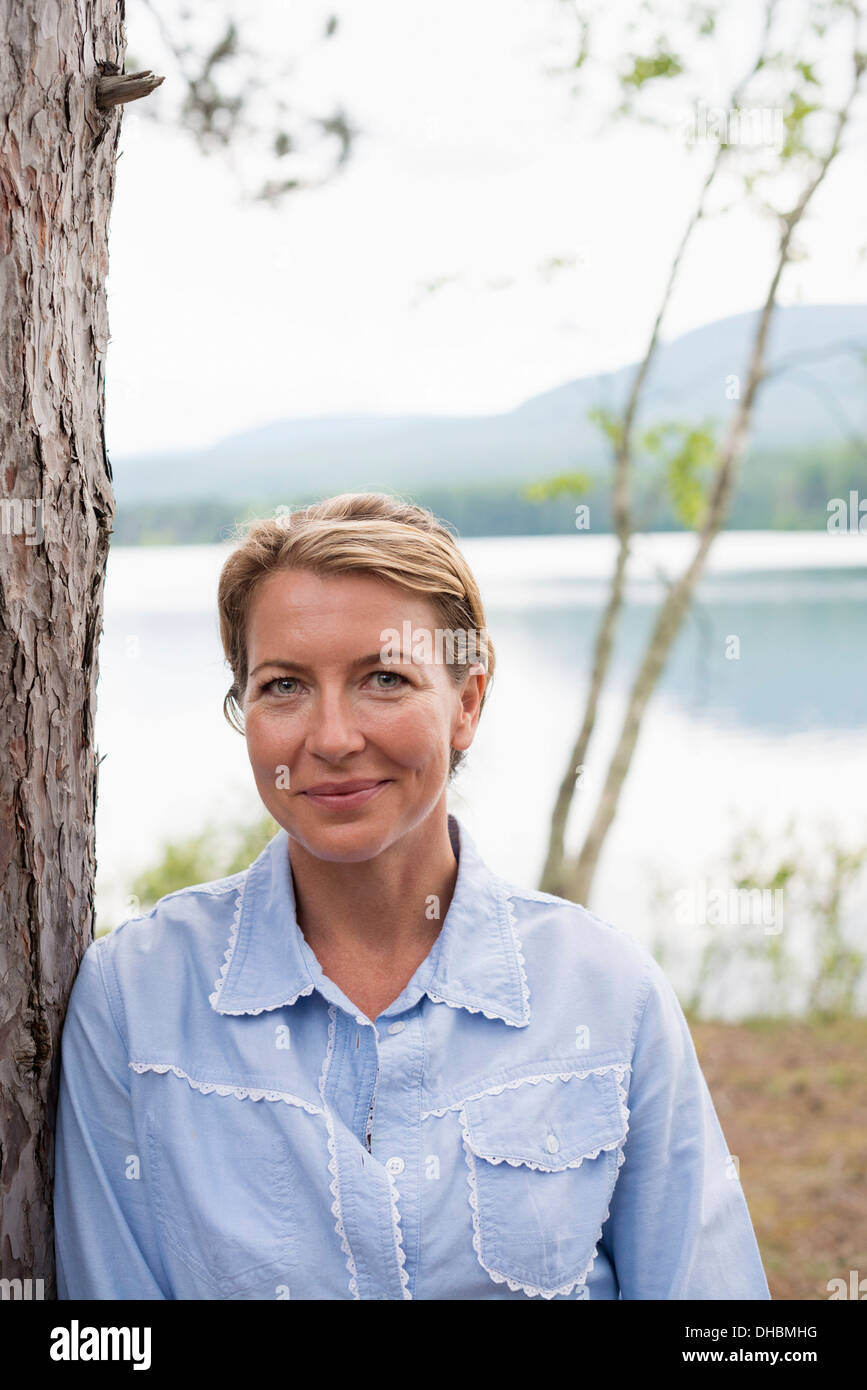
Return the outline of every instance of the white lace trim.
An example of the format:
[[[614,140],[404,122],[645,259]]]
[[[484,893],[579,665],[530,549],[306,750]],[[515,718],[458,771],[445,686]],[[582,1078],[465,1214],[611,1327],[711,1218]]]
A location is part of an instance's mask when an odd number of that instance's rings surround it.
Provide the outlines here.
[[[505,1018],[500,1013],[488,1011],[480,1006],[473,1006],[466,1003],[453,1001],[436,994],[428,989],[427,993],[431,1001],[443,1003],[452,1008],[465,1010],[474,1013],[482,1013],[485,1017],[504,1022],[509,1026],[522,1027],[524,1022]]]
[[[215,982],[215,990],[209,997],[209,1001],[212,1005],[216,1009],[223,987],[226,975],[233,956],[238,934],[243,898],[247,880],[246,875],[239,887],[228,944],[220,970],[220,974]]]
[[[333,1198],[331,1210],[335,1218],[335,1230],[339,1238],[349,1276],[349,1289],[354,1299],[360,1299],[357,1281],[357,1270],[353,1255],[344,1228],[340,1195],[335,1136],[333,1123],[328,1105],[325,1100],[324,1090],[331,1063],[334,1048],[336,1019],[336,1006],[332,1003],[328,1005],[329,1021],[326,1052],[319,1084],[319,1088],[327,1130],[327,1143],[329,1154],[328,1170],[332,1175],[329,1187]]]
[[[512,1291],[521,1291],[531,1297],[538,1296],[549,1299],[559,1295],[569,1295],[575,1288],[584,1286],[597,1257],[599,1244],[604,1226],[610,1214],[610,1198],[594,1240],[593,1251],[587,1264],[576,1278],[554,1289],[547,1289],[522,1282],[492,1269],[484,1263],[481,1253],[481,1234],[476,1186],[475,1159],[470,1143],[465,1111],[461,1110],[460,1115],[464,1153],[468,1168],[469,1204],[471,1209],[473,1228],[473,1245],[480,1265],[495,1283],[506,1283]],[[615,1189],[619,1170],[625,1160],[624,1147],[627,1135],[629,1111],[626,1104],[626,1093],[621,1081],[627,1064],[617,1064],[614,1068],[617,1081],[618,1099],[624,1124],[624,1133],[616,1143],[617,1151],[617,1165],[612,1194]],[[596,1157],[602,1149],[597,1149],[591,1154],[585,1154],[565,1167],[578,1167],[585,1157]],[[616,1145],[605,1145],[604,1149],[611,1149]],[[524,1166],[535,1167],[539,1166],[531,1163]]]
[[[227,1016],[258,1015],[294,1004],[299,997],[310,995],[313,991],[315,986],[311,981],[310,985],[300,990],[294,995],[286,999],[267,1006],[234,1010],[223,1009],[219,1011]]]
[[[618,1098],[623,1116],[628,1115],[625,1105],[626,1096],[622,1084],[624,1073],[631,1068],[629,1063],[611,1063],[599,1067],[582,1070],[571,1070],[532,1075],[486,1088],[445,1106],[423,1111],[420,1118],[440,1117],[451,1110],[461,1111],[468,1101],[475,1100],[487,1095],[499,1094],[506,1089],[514,1089],[524,1084],[537,1084],[543,1081],[552,1082],[559,1079],[565,1081],[571,1078],[586,1078],[589,1074],[601,1075],[611,1070],[615,1071],[618,1089]]]
[[[507,896],[506,901],[507,905],[509,925],[521,978],[523,1018],[515,1020],[506,1017],[500,1012],[490,1011],[480,1006],[474,1006],[464,1002],[455,1002],[428,989],[426,991],[431,1001],[445,1004],[449,1007],[475,1013],[481,1013],[487,1018],[501,1021],[512,1027],[524,1027],[530,1020],[529,1002],[530,994],[525,967],[525,961],[517,931],[515,911],[511,899]]]
[[[602,1151],[619,1150],[618,1169],[623,1161],[622,1150],[628,1128],[628,1109],[626,1105],[626,1093],[622,1083],[627,1064],[612,1064],[609,1068],[597,1069],[594,1074],[600,1074],[604,1071],[614,1070],[617,1087],[618,1103],[623,1132],[619,1137],[571,1160],[558,1163],[553,1159],[550,1163],[492,1155],[473,1145],[469,1135],[465,1109],[461,1108],[460,1113],[465,1139],[471,1146],[475,1155],[493,1164],[506,1163],[514,1167],[523,1166],[540,1171],[551,1172],[580,1167],[585,1159],[595,1159]],[[590,1074],[590,1072],[577,1074],[582,1077]],[[545,1077],[540,1079],[550,1080],[555,1078]],[[571,1079],[566,1076],[559,1079]]]
[[[530,1008],[529,1004],[530,994],[521,944],[517,929],[517,923],[515,909],[511,896],[507,894],[506,899],[509,918],[509,924],[515,949],[521,976],[523,1011],[525,1023],[530,1021]]]
[[[391,1201],[391,1210],[396,1254],[398,1265],[398,1270],[402,1288],[402,1299],[411,1301],[412,1297],[408,1287],[409,1275],[405,1268],[406,1258],[403,1246],[398,1203],[399,1193],[391,1173],[386,1168],[386,1175],[388,1179]]]
[[[216,1010],[228,1016],[259,1015],[265,1012],[272,1011],[293,1004],[300,997],[311,994],[314,988],[313,982],[288,999],[266,1006],[236,1010],[220,1009],[218,1007],[224,984],[235,950],[239,929],[244,893],[247,881],[246,875],[239,889],[228,944],[220,970],[220,974],[215,983],[215,990],[209,997],[209,1001]]]
[[[297,1106],[312,1114],[323,1114],[321,1108],[290,1093],[274,1090],[238,1086],[233,1084],[208,1083],[197,1080],[175,1065],[138,1062],[129,1062],[129,1067],[140,1074],[150,1071],[161,1074],[171,1072],[178,1077],[187,1081],[191,1087],[205,1094],[215,1093],[221,1096],[233,1096],[238,1099],[278,1101]]]

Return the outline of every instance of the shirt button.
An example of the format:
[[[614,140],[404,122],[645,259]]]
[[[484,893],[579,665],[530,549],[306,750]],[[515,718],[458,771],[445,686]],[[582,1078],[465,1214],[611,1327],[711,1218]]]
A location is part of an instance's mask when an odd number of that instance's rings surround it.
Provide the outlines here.
[[[559,1149],[560,1146],[557,1137],[552,1133],[548,1133],[546,1140],[546,1148],[549,1153],[556,1153]]]
[[[388,1172],[393,1175],[400,1175],[404,1170],[405,1165],[403,1159],[398,1156],[393,1156],[388,1159],[385,1165]]]
[[[403,1031],[406,1025],[401,1021],[396,1021],[388,1025],[388,1034],[397,1034]]]

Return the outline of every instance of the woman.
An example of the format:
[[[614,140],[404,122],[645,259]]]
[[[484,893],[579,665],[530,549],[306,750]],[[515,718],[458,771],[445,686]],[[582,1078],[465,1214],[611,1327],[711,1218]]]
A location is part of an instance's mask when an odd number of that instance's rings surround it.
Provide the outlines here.
[[[65,1023],[56,1169],[56,1243],[61,1298],[240,1299],[768,1299],[769,1293],[744,1198],[676,997],[650,953],[576,904],[504,881],[487,868],[462,824],[446,810],[447,785],[473,739],[495,665],[479,591],[453,536],[428,511],[379,495],[346,495],[252,527],[224,565],[219,586],[220,631],[233,680],[223,709],[244,733],[258,794],[281,829],[247,871],[168,894],[147,914],[92,944],[83,959]]]

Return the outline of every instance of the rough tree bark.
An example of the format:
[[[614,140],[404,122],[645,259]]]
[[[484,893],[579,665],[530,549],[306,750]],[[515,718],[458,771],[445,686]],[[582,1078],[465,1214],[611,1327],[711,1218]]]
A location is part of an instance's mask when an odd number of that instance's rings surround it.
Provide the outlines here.
[[[98,641],[102,625],[104,576],[114,507],[104,428],[105,359],[109,338],[105,285],[108,266],[108,232],[122,107],[98,105],[99,79],[122,68],[125,42],[123,0],[6,0],[0,54],[0,471],[0,746],[0,1275],[44,1280],[44,1297],[55,1297],[51,1203],[52,1141],[61,1022],[80,958],[93,936],[94,822],[98,759],[93,741]]]

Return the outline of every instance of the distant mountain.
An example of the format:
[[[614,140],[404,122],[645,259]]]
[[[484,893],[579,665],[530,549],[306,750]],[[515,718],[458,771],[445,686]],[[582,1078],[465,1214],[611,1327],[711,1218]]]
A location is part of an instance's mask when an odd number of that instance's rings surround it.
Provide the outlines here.
[[[382,488],[410,491],[414,488],[526,481],[577,468],[592,473],[608,459],[597,429],[586,418],[591,405],[622,405],[636,367],[634,363],[617,371],[572,381],[531,399],[510,413],[475,417],[349,415],[285,420],[232,436],[208,450],[112,457],[118,505],[208,497],[226,500]],[[750,452],[838,443],[867,433],[867,305],[790,306],[777,310],[771,329],[768,357],[769,376],[761,394],[750,442]],[[664,418],[725,421],[735,402],[725,394],[731,377],[745,378],[748,354],[758,310],[710,323],[661,346],[649,379],[642,425]]]

